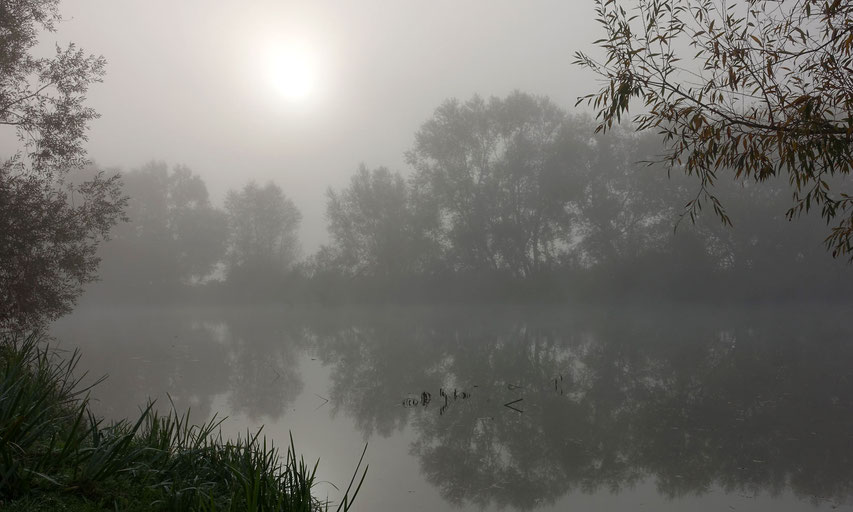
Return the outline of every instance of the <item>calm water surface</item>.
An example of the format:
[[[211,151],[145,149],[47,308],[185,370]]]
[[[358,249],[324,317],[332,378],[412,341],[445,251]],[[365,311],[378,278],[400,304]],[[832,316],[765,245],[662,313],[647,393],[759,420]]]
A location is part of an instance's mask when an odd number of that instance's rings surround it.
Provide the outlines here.
[[[125,308],[87,307],[56,323],[53,331],[63,349],[80,347],[90,376],[110,376],[93,392],[97,412],[112,419],[136,415],[148,397],[157,398],[159,407],[190,408],[196,421],[225,414],[224,431],[232,436],[263,426],[265,434],[283,447],[292,432],[297,448],[309,459],[320,459],[321,480],[346,485],[365,443],[370,470],[354,509],[362,511],[435,510],[752,510],[771,511],[853,510],[853,311],[849,307],[701,308],[451,307],[443,308],[301,309],[284,306],[244,308]],[[334,500],[339,492],[324,482],[316,493]]]

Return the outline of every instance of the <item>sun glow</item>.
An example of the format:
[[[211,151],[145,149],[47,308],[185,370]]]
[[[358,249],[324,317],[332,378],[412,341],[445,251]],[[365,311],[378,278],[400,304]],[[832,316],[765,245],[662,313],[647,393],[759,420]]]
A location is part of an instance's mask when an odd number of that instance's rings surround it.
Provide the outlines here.
[[[292,43],[288,44],[274,44],[269,48],[267,61],[268,77],[270,83],[274,90],[287,100],[298,102],[305,101],[315,93],[318,87],[318,66],[317,57],[307,45],[299,43]]]

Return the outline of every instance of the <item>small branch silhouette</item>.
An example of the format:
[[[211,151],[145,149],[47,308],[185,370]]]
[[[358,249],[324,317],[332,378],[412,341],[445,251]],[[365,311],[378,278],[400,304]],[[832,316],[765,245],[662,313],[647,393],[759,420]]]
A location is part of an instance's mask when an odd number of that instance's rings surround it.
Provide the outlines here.
[[[512,405],[522,401],[523,401],[523,398],[520,398],[513,401],[503,404],[503,406],[523,414],[524,411],[515,407]]]

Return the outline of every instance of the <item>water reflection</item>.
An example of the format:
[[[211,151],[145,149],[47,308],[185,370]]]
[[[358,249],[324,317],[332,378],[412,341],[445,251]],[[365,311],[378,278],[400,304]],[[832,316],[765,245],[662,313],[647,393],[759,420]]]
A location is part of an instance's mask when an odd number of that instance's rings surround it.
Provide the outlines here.
[[[166,310],[158,309],[113,310],[105,309],[80,311],[54,325],[54,332],[63,347],[81,346],[85,351],[84,365],[92,376],[108,375],[108,381],[96,392],[102,405],[95,410],[109,417],[133,417],[149,397],[157,399],[160,410],[172,407],[170,400],[178,410],[192,409],[194,418],[203,420],[220,411],[211,410],[215,396],[225,397],[229,414],[243,414],[252,419],[276,421],[302,391],[303,386],[297,361],[308,337],[295,323],[274,310],[262,309],[221,311],[213,309]]]
[[[363,439],[390,436],[409,428],[415,435],[407,454],[416,457],[425,478],[451,504],[528,509],[556,502],[569,493],[615,493],[651,479],[665,497],[701,495],[715,489],[748,496],[792,493],[806,503],[847,504],[853,487],[853,331],[845,311],[793,308],[759,311],[583,310],[484,308],[394,308],[390,309],[282,312],[275,308],[246,311],[140,312],[69,318],[58,328],[65,340],[89,340],[84,362],[96,372],[111,360],[124,360],[128,370],[111,374],[108,395],[101,398],[119,414],[129,414],[117,404],[140,404],[151,389],[167,389],[179,407],[190,405],[203,416],[210,414],[214,398],[221,395],[232,412],[272,422],[282,417],[304,389],[301,361],[312,357],[330,369],[327,396],[332,418],[351,418]]]
[[[231,411],[244,414],[252,419],[278,419],[304,389],[297,363],[307,337],[299,325],[274,311],[261,309],[257,310],[246,310],[222,316],[219,322],[224,327],[231,352],[230,377],[231,391],[228,396],[228,403]]]
[[[81,366],[93,377],[108,376],[107,381],[97,388],[97,403],[93,404],[98,413],[110,417],[132,417],[138,414],[140,405],[144,405],[154,390],[165,390],[179,410],[191,409],[195,418],[208,418],[212,413],[212,397],[229,391],[229,381],[222,377],[230,374],[228,347],[217,341],[219,333],[212,326],[184,314],[175,314],[160,310],[102,310],[80,310],[72,317],[64,319],[55,326],[54,333],[63,348],[82,347],[84,352]],[[161,410],[169,407],[167,396],[157,396]]]
[[[525,509],[554,501],[569,492],[617,492],[647,478],[655,479],[659,492],[671,498],[704,493],[713,488],[746,494],[777,494],[788,489],[807,501],[846,502],[853,480],[853,347],[849,327],[837,325],[837,317],[792,310],[781,322],[779,312],[717,315],[679,313],[621,312],[586,315],[511,314],[488,311],[448,312],[412,318],[404,314],[368,314],[354,325],[352,320],[318,338],[319,354],[334,365],[332,401],[355,418],[365,434],[382,433],[411,421],[418,435],[410,451],[419,458],[424,475],[451,503],[508,506]],[[425,385],[433,388],[459,386],[474,390],[472,398],[440,415],[434,410],[390,406],[401,394]],[[518,399],[521,415],[503,406]]]

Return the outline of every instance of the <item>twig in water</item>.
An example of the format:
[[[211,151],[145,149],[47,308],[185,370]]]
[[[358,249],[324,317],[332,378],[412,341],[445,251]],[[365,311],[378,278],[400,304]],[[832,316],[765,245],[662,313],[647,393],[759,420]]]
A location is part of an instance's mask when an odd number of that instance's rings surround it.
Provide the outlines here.
[[[329,399],[315,393],[314,394],[314,395],[323,400],[325,401],[313,410],[315,411],[327,404],[329,401]]]
[[[513,401],[503,404],[503,406],[521,413],[525,412],[515,407],[513,407],[513,404],[523,401],[523,398],[520,398]]]

